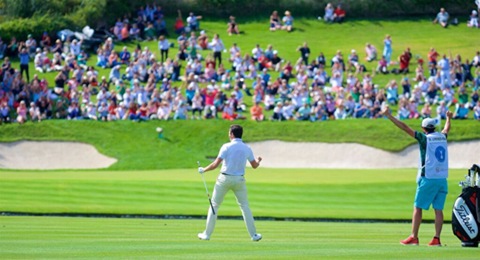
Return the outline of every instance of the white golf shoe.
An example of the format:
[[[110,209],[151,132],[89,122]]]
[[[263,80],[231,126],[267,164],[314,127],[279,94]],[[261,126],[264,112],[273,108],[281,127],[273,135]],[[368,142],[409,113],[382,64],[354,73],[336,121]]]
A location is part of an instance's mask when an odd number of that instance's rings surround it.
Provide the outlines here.
[[[209,240],[210,238],[208,235],[203,232],[202,233],[198,233],[198,235],[197,235],[200,240]]]
[[[259,241],[262,239],[262,235],[260,234],[255,234],[252,238],[251,237],[252,241],[258,242]]]

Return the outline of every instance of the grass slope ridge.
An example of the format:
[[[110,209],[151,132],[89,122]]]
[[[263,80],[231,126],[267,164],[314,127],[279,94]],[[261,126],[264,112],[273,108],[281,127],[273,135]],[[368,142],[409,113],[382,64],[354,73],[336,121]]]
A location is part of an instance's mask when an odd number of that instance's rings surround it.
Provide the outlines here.
[[[208,158],[216,156],[221,145],[228,141],[227,131],[232,122],[223,120],[155,121],[138,123],[127,121],[111,122],[51,120],[40,123],[28,123],[24,125],[11,124],[0,127],[0,142],[7,142],[26,140],[38,140],[72,141],[92,144],[102,154],[119,160],[108,169],[121,170],[138,170],[196,168],[196,161],[207,162]],[[359,120],[329,121],[320,123],[300,122],[293,121],[287,122],[255,122],[247,120],[235,122],[244,126],[244,141],[249,142],[271,140],[279,140],[295,142],[358,143],[389,151],[400,151],[409,145],[414,144],[415,140],[396,128],[387,120]],[[476,121],[453,121],[449,141],[471,140],[480,138],[480,129]],[[405,121],[413,128],[419,130],[420,120]],[[164,131],[164,138],[158,138],[156,127],[162,127]]]

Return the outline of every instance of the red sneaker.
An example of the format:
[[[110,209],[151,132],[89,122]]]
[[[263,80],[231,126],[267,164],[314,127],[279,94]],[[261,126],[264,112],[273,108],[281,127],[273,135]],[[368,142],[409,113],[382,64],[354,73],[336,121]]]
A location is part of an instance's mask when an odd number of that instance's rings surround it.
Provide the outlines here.
[[[411,245],[418,246],[419,244],[419,239],[417,238],[412,237],[414,236],[409,236],[407,239],[400,241],[401,244],[406,245]]]
[[[442,246],[442,245],[439,238],[438,237],[434,237],[428,244],[428,246]]]

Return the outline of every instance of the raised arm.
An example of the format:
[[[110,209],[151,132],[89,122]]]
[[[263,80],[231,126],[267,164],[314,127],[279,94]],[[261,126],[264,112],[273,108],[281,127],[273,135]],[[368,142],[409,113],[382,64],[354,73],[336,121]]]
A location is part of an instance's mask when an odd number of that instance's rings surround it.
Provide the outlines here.
[[[415,137],[415,131],[403,122],[392,116],[388,106],[385,106],[382,110],[382,114],[388,118],[391,121],[399,128],[405,132],[412,137]]]
[[[451,123],[451,119],[453,115],[454,114],[450,111],[447,111],[446,114],[446,120],[444,128],[442,131],[443,134],[448,135],[448,134],[450,130]]]
[[[253,169],[255,169],[259,167],[261,160],[262,162],[262,157],[257,157],[257,159],[252,161],[250,161],[250,165],[251,165]]]

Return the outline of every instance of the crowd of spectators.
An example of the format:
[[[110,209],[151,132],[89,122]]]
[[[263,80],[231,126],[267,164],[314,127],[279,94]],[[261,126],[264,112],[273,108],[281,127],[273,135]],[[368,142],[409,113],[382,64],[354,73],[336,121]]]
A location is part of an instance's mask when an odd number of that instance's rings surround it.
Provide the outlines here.
[[[475,119],[480,119],[480,104],[478,91],[480,84],[480,52],[475,53],[471,61],[458,56],[440,55],[433,47],[428,54],[428,61],[413,56],[408,47],[396,60],[392,57],[392,40],[390,35],[385,36],[383,55],[378,57],[376,46],[367,42],[365,46],[365,58],[361,59],[356,50],[351,50],[346,58],[340,50],[329,59],[321,52],[315,56],[306,41],[298,47],[299,59],[291,61],[284,60],[273,45],[263,46],[256,44],[251,51],[242,50],[235,44],[227,48],[217,33],[210,37],[200,26],[201,16],[190,13],[184,22],[179,10],[174,29],[177,39],[169,35],[161,6],[148,5],[139,9],[133,21],[125,17],[117,20],[111,31],[115,37],[107,38],[97,51],[96,66],[110,70],[109,76],[100,76],[95,68],[86,64],[89,56],[81,47],[83,42],[73,39],[51,41],[46,33],[38,43],[29,34],[27,41],[17,43],[14,37],[8,46],[0,41],[0,55],[5,55],[0,72],[0,122],[14,122],[38,121],[54,118],[75,120],[84,119],[109,121],[120,120],[142,121],[156,119],[160,120],[203,119],[222,118],[226,120],[250,119],[258,121],[267,120],[288,120],[317,121],[352,118],[379,118],[382,106],[389,104],[398,105],[398,118],[403,119],[437,116],[443,118],[447,110],[454,107],[456,119],[467,118],[471,109]],[[270,30],[293,30],[293,18],[289,10],[281,20],[275,10],[270,17]],[[151,50],[147,47],[131,49],[124,47],[117,53],[114,46],[129,40],[158,41],[158,50]],[[375,83],[376,73],[393,73],[404,75],[401,81],[391,80],[384,88]],[[228,35],[240,33],[234,16],[230,16],[227,26]],[[338,6],[333,12],[331,22],[344,22],[345,12]],[[38,76],[45,71],[57,74],[51,84]],[[19,57],[20,66],[17,70],[11,66],[10,57]],[[368,72],[364,62],[379,63],[374,70]],[[29,67],[32,59],[36,73],[30,80]],[[325,21],[330,21],[326,14],[334,8],[329,4],[325,9]],[[415,66],[414,78],[409,78],[409,68]],[[225,60],[221,53],[230,55]],[[253,103],[248,109],[246,103]]]

